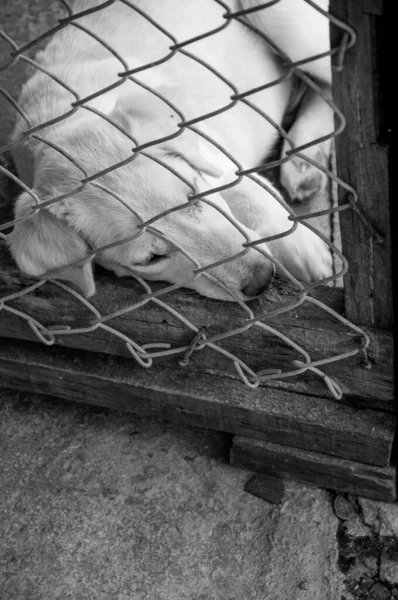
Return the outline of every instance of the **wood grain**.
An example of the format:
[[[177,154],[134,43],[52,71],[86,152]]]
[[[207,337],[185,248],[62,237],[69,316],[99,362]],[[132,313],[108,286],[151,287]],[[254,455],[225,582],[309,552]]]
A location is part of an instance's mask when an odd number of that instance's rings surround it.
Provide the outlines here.
[[[311,452],[285,447],[278,444],[236,436],[233,441],[233,446],[231,452],[231,464],[259,472],[312,484],[337,491],[341,493],[348,493],[384,501],[391,502],[397,500],[396,487],[396,467],[374,467],[357,462],[324,456],[315,452]]]
[[[381,2],[348,2],[344,0],[330,0],[330,12],[350,24],[357,31],[357,43],[346,53],[343,72],[334,73],[333,97],[337,105],[345,115],[347,122],[346,130],[336,138],[337,171],[340,178],[349,183],[358,193],[358,207],[384,239],[380,244],[354,211],[347,210],[340,213],[340,222],[343,252],[349,262],[350,268],[344,280],[345,288],[345,302],[347,318],[358,324],[380,327],[391,328],[393,321],[389,181],[388,162],[388,145],[381,143],[379,125],[383,110],[380,85],[379,56],[380,38],[375,37],[382,35],[386,17],[373,15],[366,11],[381,12]],[[346,203],[347,199],[345,191],[340,187],[340,203]]]
[[[326,399],[307,396],[270,388],[248,389],[243,383],[214,375],[199,373],[179,367],[156,366],[146,370],[126,359],[29,343],[3,340],[0,350],[0,386],[50,395],[80,402],[133,412],[138,416],[178,421],[191,425],[238,434],[370,464],[384,466],[389,464],[396,420],[394,416],[367,410],[357,410]]]
[[[371,340],[367,363],[362,355],[325,365],[322,369],[340,383],[345,394],[343,401],[352,405],[393,411],[392,334],[384,330],[368,329]],[[308,351],[313,359],[331,357],[346,351],[358,349],[360,340],[358,334],[340,323],[332,316],[308,302],[299,308],[265,321]],[[156,303],[150,302],[137,309],[112,319],[106,323],[140,344],[162,342],[177,348],[189,344],[195,332],[175,316]],[[23,312],[46,326],[88,327],[93,323],[95,315],[71,295],[52,283],[47,283],[41,288],[8,302],[8,306]],[[302,358],[300,354],[280,339],[256,326],[246,332],[223,340],[219,345],[244,361],[254,370],[273,368],[291,371],[293,360]],[[215,301],[187,293],[167,293],[163,298],[171,308],[199,328],[205,326],[208,337],[245,325],[247,315],[237,304]],[[91,302],[102,316],[127,307],[142,299],[142,288],[131,279],[118,279],[106,274],[97,274],[97,292]],[[102,329],[57,337],[57,342],[70,347],[131,357],[124,340]],[[189,367],[195,372],[226,375],[232,379],[240,379],[231,360],[208,347],[194,353]],[[321,378],[309,372],[297,377],[267,381],[267,387],[316,396],[330,398],[331,394]],[[34,281],[21,276],[5,248],[0,245],[0,298],[8,294],[19,292]],[[296,298],[294,290],[283,282],[276,283],[265,297],[250,304],[256,316],[285,303],[290,303]],[[37,336],[24,319],[3,310],[0,314],[0,336],[37,341]],[[343,312],[343,290],[320,287],[313,295],[339,313]],[[176,365],[183,354],[178,354],[166,359],[153,359],[163,365]]]

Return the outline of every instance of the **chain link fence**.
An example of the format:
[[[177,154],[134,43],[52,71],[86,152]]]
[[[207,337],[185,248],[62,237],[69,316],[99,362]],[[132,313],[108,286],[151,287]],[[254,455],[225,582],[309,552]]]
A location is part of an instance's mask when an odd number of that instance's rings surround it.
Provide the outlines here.
[[[1,29],[0,35],[9,48],[9,60],[0,67],[5,74],[17,63],[25,63],[44,74],[70,93],[71,100],[68,112],[38,125],[33,125],[17,101],[6,89],[0,88],[0,92],[27,126],[18,139],[1,148],[0,157],[28,139],[49,146],[77,167],[81,174],[81,181],[76,189],[43,202],[4,162],[0,169],[2,174],[31,196],[33,207],[23,218],[29,219],[35,213],[89,186],[99,189],[133,213],[139,222],[138,230],[128,238],[116,241],[113,246],[139,237],[146,231],[167,240],[190,260],[193,266],[193,277],[204,277],[225,288],[243,312],[246,324],[237,326],[232,323],[230,329],[210,336],[201,325],[188,319],[168,304],[167,296],[186,283],[169,285],[157,290],[137,274],[133,276],[141,287],[140,296],[126,308],[102,315],[93,303],[65,283],[51,279],[53,272],[15,293],[11,293],[0,298],[0,310],[16,315],[28,323],[40,342],[50,346],[59,338],[79,333],[104,330],[122,340],[132,357],[144,368],[150,368],[157,358],[176,355],[180,365],[188,367],[191,355],[207,347],[226,356],[230,360],[243,382],[252,389],[272,379],[281,380],[310,371],[323,378],[334,398],[341,399],[342,391],[338,383],[322,371],[322,366],[358,354],[363,355],[370,342],[367,333],[309,294],[318,286],[337,281],[350,268],[347,260],[333,242],[311,224],[312,218],[347,210],[356,211],[376,239],[379,235],[361,212],[360,202],[354,189],[329,168],[318,163],[306,154],[308,148],[339,134],[346,125],[344,115],[318,84],[300,69],[310,62],[330,55],[335,71],[343,69],[345,53],[355,42],[355,32],[351,27],[323,11],[312,1],[304,0],[332,23],[339,33],[339,43],[327,52],[293,63],[282,48],[246,20],[248,12],[262,11],[282,0],[273,0],[248,9],[234,12],[221,0],[212,0],[223,9],[223,25],[191,39],[177,39],[134,2],[119,0],[170,39],[169,53],[157,62],[131,69],[125,59],[96,34],[80,23],[83,17],[112,5],[115,0],[109,0],[81,12],[75,12],[67,0],[59,0],[66,14],[54,27],[20,47]],[[251,102],[251,95],[278,83],[281,79],[265,84],[259,81],[256,89],[241,91],[210,65],[190,52],[190,44],[207,38],[230,26],[233,21],[238,21],[266,40],[288,67],[282,78],[296,77],[322,97],[333,109],[336,125],[334,133],[295,148],[286,131]],[[211,199],[213,194],[238,184],[247,177],[271,194],[290,212],[291,229],[279,236],[291,235],[299,222],[322,238],[341,262],[341,269],[326,279],[305,285],[297,280],[260,246],[278,236],[252,241],[235,218],[228,214]],[[56,75],[27,55],[51,36],[66,27],[77,28],[101,44],[106,51],[120,62],[120,72],[116,81],[93,94],[82,98]],[[177,106],[154,89],[138,80],[135,75],[167,60],[179,52],[209,70],[231,89],[230,104],[189,121]],[[245,168],[213,139],[198,128],[198,124],[233,108],[239,102],[260,113],[277,131],[279,136],[291,143],[291,149],[284,158]],[[172,211],[183,210],[199,199],[221,213],[244,236],[241,252],[212,264],[203,265],[175,240],[169,240],[157,227],[157,221]],[[46,138],[46,127],[71,117],[80,108],[90,111],[121,131],[131,142],[131,157],[90,176],[65,149]],[[116,193],[99,181],[105,174],[137,159],[139,155],[156,162],[192,189],[187,202],[146,220]],[[247,253],[252,248],[277,264],[297,289],[295,299],[258,315],[230,289],[211,274],[211,269]],[[129,80],[142,87],[168,105],[180,118],[174,134],[139,144],[136,139],[108,116],[87,103],[113,89],[121,87]],[[236,167],[234,181],[199,193],[174,167],[151,154],[150,149],[156,145],[179,136],[186,129],[196,133],[224,154]],[[322,211],[298,216],[256,173],[266,174],[295,156],[300,157],[326,174],[333,185],[345,189],[346,201]],[[269,323],[272,318],[277,327],[277,316],[296,309],[305,303],[315,306],[331,315],[358,338],[358,347],[316,360],[311,357],[312,349],[298,344]],[[86,327],[74,328],[63,325],[47,327],[31,316],[13,306],[15,298],[37,291],[48,279],[70,294],[90,311],[92,318]],[[112,320],[121,315],[130,313],[149,303],[155,303],[167,313],[171,313],[192,332],[192,343],[173,347],[164,343],[138,343],[111,325]],[[291,368],[285,370],[264,367],[256,372],[237,355],[221,346],[224,339],[258,327],[298,353],[301,359],[292,361]],[[6,242],[15,220],[0,225],[0,237]],[[91,260],[101,251],[113,245],[92,248],[87,260]],[[226,305],[220,303],[220,311]],[[198,298],[198,303],[206,300]]]

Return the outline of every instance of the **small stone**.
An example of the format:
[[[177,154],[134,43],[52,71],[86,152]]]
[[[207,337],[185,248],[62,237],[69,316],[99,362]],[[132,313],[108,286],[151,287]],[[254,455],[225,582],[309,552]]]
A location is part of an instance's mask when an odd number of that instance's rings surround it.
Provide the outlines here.
[[[379,532],[381,536],[393,536],[398,537],[398,504],[394,503],[395,504],[385,503],[380,506],[379,510],[380,528]]]
[[[362,511],[363,521],[375,531],[379,532],[378,531],[380,527],[379,513],[381,502],[372,500],[365,498],[357,498]]]
[[[380,567],[380,578],[386,581],[391,584],[398,584],[398,563],[394,561],[386,559],[382,559]]]
[[[334,511],[337,517],[341,520],[346,521],[355,516],[355,512],[353,507],[351,503],[345,498],[341,495],[338,495],[334,501]]]
[[[358,505],[358,496],[353,495],[348,493],[347,498],[351,504],[355,507],[359,506]]]
[[[376,557],[372,556],[363,556],[365,557],[361,557],[361,561],[366,571],[366,575],[372,576],[376,576],[378,571],[378,562]]]
[[[265,474],[257,474],[250,478],[245,485],[244,490],[254,496],[273,504],[281,504],[285,493],[285,488],[283,479]]]
[[[357,498],[361,507],[364,522],[370,526],[382,536],[389,536],[393,535],[398,537],[398,503],[390,503],[372,500],[364,498]]]
[[[371,587],[371,588],[368,595],[368,599],[371,600],[389,600],[391,599],[391,595],[389,590],[382,584],[378,582]]]
[[[354,538],[363,537],[368,537],[372,535],[372,531],[370,527],[364,524],[359,515],[355,514],[349,519],[343,523],[345,527],[347,535]]]
[[[366,597],[366,593],[367,594],[374,583],[374,582],[373,578],[368,575],[364,575],[366,576],[361,577],[359,581],[356,585],[357,590],[360,592]]]

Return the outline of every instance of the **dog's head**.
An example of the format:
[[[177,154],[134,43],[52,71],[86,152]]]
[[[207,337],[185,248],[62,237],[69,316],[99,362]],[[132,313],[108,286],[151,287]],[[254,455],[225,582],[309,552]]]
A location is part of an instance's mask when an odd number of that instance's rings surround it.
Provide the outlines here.
[[[155,160],[140,154],[131,162],[133,142],[119,130],[99,117],[92,116],[60,128],[53,140],[91,176],[123,161],[128,162],[81,188],[85,174],[67,158],[51,147],[41,147],[36,155],[33,189],[42,202],[82,188],[67,197],[36,211],[32,211],[33,199],[25,191],[16,202],[16,224],[10,238],[11,252],[22,271],[34,276],[64,279],[72,282],[88,297],[94,294],[95,286],[90,258],[94,250],[96,262],[122,276],[135,274],[147,280],[161,280],[189,287],[209,297],[233,301],[225,286],[239,298],[245,300],[261,294],[273,278],[274,264],[254,249],[243,252],[244,235],[224,215],[233,216],[219,192],[208,197],[221,211],[199,199],[177,210],[182,205],[187,204],[193,191],[201,192],[220,184],[221,178],[227,167],[221,153],[216,152],[197,135],[190,131],[146,149]],[[127,111],[117,105],[108,117],[140,143],[164,137],[176,130],[176,115],[168,110],[166,114]],[[223,263],[208,270],[210,278],[203,274],[195,276],[194,269],[219,262]],[[147,228],[140,229],[140,223],[164,213]],[[242,224],[241,228],[251,240],[260,238]],[[163,162],[183,177],[184,181],[156,161]],[[221,262],[239,253],[235,261]]]

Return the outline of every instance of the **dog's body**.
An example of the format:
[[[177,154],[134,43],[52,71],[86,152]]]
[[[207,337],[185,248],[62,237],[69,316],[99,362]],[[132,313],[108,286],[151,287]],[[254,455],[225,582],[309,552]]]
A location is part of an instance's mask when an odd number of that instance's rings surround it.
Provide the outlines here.
[[[68,159],[73,158],[89,177],[132,156],[133,140],[141,145],[161,138],[161,143],[147,147],[147,153],[179,172],[197,193],[234,181],[236,165],[206,139],[214,141],[245,170],[261,164],[273,148],[279,133],[272,123],[281,124],[292,94],[295,79],[290,78],[246,98],[258,111],[238,100],[227,110],[193,125],[205,138],[188,129],[173,139],[182,115],[187,122],[232,104],[231,96],[282,78],[286,68],[262,39],[234,18],[225,28],[189,45],[162,62],[171,52],[169,47],[223,26],[225,10],[214,0],[156,1],[142,0],[132,3],[173,36],[166,35],[128,5],[120,1],[76,21],[111,47],[116,55],[73,24],[57,33],[37,61],[83,99],[121,80],[117,74],[155,63],[153,67],[136,72],[133,76],[143,87],[129,79],[86,103],[93,111],[80,107],[74,113],[39,132],[40,136],[64,150],[67,156],[31,137],[15,147],[13,152],[20,178],[44,201],[79,188],[85,174]],[[22,270],[36,276],[83,259],[88,253],[87,242],[96,249],[134,235],[140,218],[145,220],[186,202],[191,187],[150,158],[141,156],[100,178],[99,183],[122,198],[127,207],[101,189],[90,184],[68,198],[60,200],[17,224],[11,237],[11,249]],[[232,299],[229,293],[205,276],[192,278],[195,264],[175,247],[181,247],[204,267],[240,252],[244,241],[281,233],[292,228],[286,210],[264,187],[245,177],[239,184],[208,196],[231,220],[204,202],[169,214],[153,224],[157,232],[144,231],[140,237],[97,254],[96,261],[120,275],[137,274],[145,278],[182,283],[212,297]],[[302,0],[285,0],[245,17],[268,35],[295,61],[328,50],[328,20]],[[296,278],[307,281],[330,276],[331,258],[325,243],[301,224],[293,233],[261,248],[271,252]],[[275,270],[271,261],[254,249],[240,257],[210,270],[210,274],[244,300],[258,294],[267,286]],[[44,73],[39,72],[25,85],[19,102],[33,127],[67,113],[76,97]],[[296,146],[332,131],[330,108],[309,94],[290,133]],[[95,289],[90,265],[65,268],[58,276],[76,282],[87,296]],[[305,170],[289,161],[281,171],[286,188],[298,191]],[[327,59],[310,62],[306,68],[310,74],[326,85],[330,82],[330,65]],[[16,217],[29,214],[33,199],[25,192],[17,202]],[[230,0],[227,4],[233,12],[258,3],[254,0]],[[75,13],[100,4],[99,0],[76,0]],[[27,127],[23,119],[18,120],[14,134],[16,140]],[[98,110],[128,134],[129,138],[97,114]],[[308,150],[311,156],[329,152],[327,146]],[[230,221],[237,217],[243,235]],[[167,104],[145,88],[168,100]],[[317,2],[325,9],[326,0]]]

